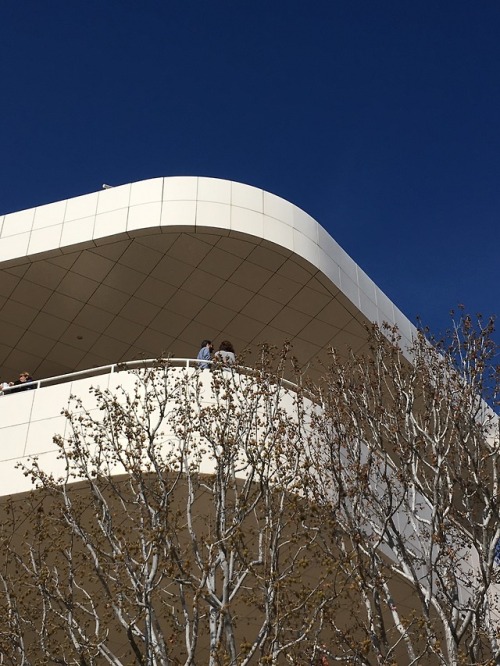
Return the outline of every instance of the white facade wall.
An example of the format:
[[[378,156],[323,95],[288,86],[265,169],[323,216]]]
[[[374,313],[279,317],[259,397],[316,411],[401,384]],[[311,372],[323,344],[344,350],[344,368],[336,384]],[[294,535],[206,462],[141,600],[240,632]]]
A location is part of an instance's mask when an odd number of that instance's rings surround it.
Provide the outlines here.
[[[75,396],[82,399],[84,409],[98,422],[102,419],[103,412],[98,408],[96,397],[89,389],[98,388],[102,391],[108,390],[118,396],[124,391],[132,396],[137,376],[126,370],[118,371],[113,367],[104,369],[96,369],[96,373],[83,377],[79,374],[55,385],[43,386],[38,388],[0,397],[0,430],[3,444],[0,454],[0,477],[2,481],[0,497],[28,491],[33,488],[30,476],[23,473],[22,466],[29,466],[30,459],[37,457],[44,472],[53,474],[57,478],[66,479],[65,462],[58,457],[58,448],[53,441],[55,434],[67,438],[70,434],[70,425],[64,412],[67,408],[74,413],[78,411],[70,397]],[[212,389],[212,374],[210,370],[198,370],[196,360],[177,361],[182,367],[168,367],[168,382],[172,386],[181,379],[187,379],[193,389],[198,380],[202,386],[199,395],[201,407],[214,405],[221,394],[216,395]],[[231,389],[236,392],[253,384],[251,376],[246,372],[240,373],[234,369],[222,372],[230,381]],[[293,418],[295,407],[295,394],[290,384],[290,388],[279,388],[279,406]],[[200,462],[199,473],[209,474],[213,472],[213,462],[208,452]],[[176,439],[166,422],[163,435],[165,446],[171,448],[177,445]],[[167,405],[167,412],[177,408],[174,398]],[[116,467],[116,474],[123,473],[123,469]],[[88,441],[89,447],[92,452],[92,442]],[[313,404],[306,400],[311,409]]]

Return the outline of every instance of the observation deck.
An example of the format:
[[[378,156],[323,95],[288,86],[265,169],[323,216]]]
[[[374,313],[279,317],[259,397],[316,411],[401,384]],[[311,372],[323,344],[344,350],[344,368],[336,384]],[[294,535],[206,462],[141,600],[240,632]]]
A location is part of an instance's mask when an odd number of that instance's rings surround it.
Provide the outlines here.
[[[2,481],[1,497],[27,492],[33,488],[30,476],[23,473],[22,466],[29,466],[29,461],[37,458],[43,471],[69,482],[77,480],[66,474],[65,461],[59,457],[59,448],[54,442],[54,436],[69,437],[72,429],[64,410],[77,414],[84,411],[98,423],[103,417],[93,390],[106,391],[119,398],[125,395],[133,395],[140,371],[160,367],[165,369],[172,395],[168,402],[167,411],[176,408],[175,398],[179,397],[177,385],[197,392],[196,399],[204,407],[214,404],[220,397],[213,393],[211,369],[200,369],[199,365],[206,362],[195,359],[172,358],[161,360],[144,360],[104,366],[48,378],[30,383],[21,391],[9,395],[7,391],[0,399],[0,432],[3,443],[0,456],[0,477]],[[236,392],[254,384],[255,370],[240,366],[217,370],[230,382],[230,388]],[[297,387],[289,381],[282,379],[279,384],[279,405],[292,414]],[[177,441],[165,418],[165,430],[161,445],[167,448],[176,448]],[[208,457],[200,461],[199,473],[211,474],[213,465]],[[82,406],[76,406],[75,397],[82,399]],[[89,437],[88,444],[92,450],[92,442]],[[124,473],[117,467],[116,474]]]
[[[289,340],[294,354],[311,377],[319,374],[331,348],[342,354],[348,350],[361,351],[366,344],[366,325],[372,322],[398,325],[403,344],[411,342],[415,327],[319,224],[301,209],[273,194],[239,183],[204,177],[166,177],[127,184],[27,210],[0,215],[0,330],[0,380],[9,381],[26,369],[37,379],[37,389],[0,397],[0,420],[3,440],[0,468],[3,495],[23,491],[29,482],[13,471],[15,463],[29,455],[54,456],[53,434],[64,434],[65,420],[61,413],[72,394],[84,397],[97,377],[102,388],[114,388],[126,375],[115,370],[142,358],[188,358],[199,349],[201,339],[230,339],[237,351],[249,350],[249,364],[255,363],[252,354],[263,342],[280,346]]]

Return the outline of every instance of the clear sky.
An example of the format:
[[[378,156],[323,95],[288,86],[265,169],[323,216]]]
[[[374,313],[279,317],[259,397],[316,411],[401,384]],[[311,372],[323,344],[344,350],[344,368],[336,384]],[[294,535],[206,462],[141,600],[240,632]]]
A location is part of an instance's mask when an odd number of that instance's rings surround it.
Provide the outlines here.
[[[213,0],[4,0],[0,6],[1,79],[0,108],[0,214],[99,190],[103,182],[115,185],[157,176],[202,175],[241,181],[271,191],[297,204],[317,219],[412,321],[418,315],[437,332],[447,326],[449,310],[462,302],[470,312],[500,313],[497,294],[500,200],[500,2],[493,0]]]

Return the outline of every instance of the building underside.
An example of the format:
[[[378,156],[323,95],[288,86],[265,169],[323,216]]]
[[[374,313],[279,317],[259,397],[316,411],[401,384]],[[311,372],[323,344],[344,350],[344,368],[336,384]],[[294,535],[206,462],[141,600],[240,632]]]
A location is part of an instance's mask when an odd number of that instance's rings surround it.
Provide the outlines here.
[[[222,180],[186,177],[157,179],[130,184],[0,217],[0,266],[1,380],[12,380],[25,368],[37,379],[128,360],[161,356],[194,357],[203,338],[231,340],[237,351],[254,350],[263,342],[280,346],[288,339],[299,361],[313,373],[330,348],[361,350],[365,341],[365,323],[386,321],[399,326],[404,339],[411,339],[412,325],[318,223],[297,207],[272,194],[244,185]]]

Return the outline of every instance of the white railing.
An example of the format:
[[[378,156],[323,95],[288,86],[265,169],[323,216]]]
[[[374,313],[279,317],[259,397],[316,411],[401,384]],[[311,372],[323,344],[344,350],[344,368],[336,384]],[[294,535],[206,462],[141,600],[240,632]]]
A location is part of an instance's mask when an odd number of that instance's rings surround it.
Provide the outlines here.
[[[54,376],[30,382],[26,382],[4,389],[4,394],[15,393],[20,390],[38,389],[43,387],[66,383],[80,379],[136,369],[158,366],[162,364],[174,367],[195,367],[201,363],[212,363],[207,361],[201,361],[196,359],[178,358],[171,358],[167,359],[149,359],[128,361],[102,366],[95,367],[70,373]]]
[[[250,376],[258,376],[258,369],[238,365],[230,366],[225,366],[216,361],[188,358],[166,358],[164,359],[146,359],[129,361],[91,368],[61,375],[54,376],[30,382],[24,382],[3,390],[3,395],[15,394],[27,390],[38,389],[50,386],[66,383],[85,378],[153,367],[174,367],[200,369],[199,365],[218,367],[229,369],[241,375]],[[282,378],[279,383],[285,388],[297,392],[299,388],[297,384]],[[313,396],[308,396],[311,400]]]

